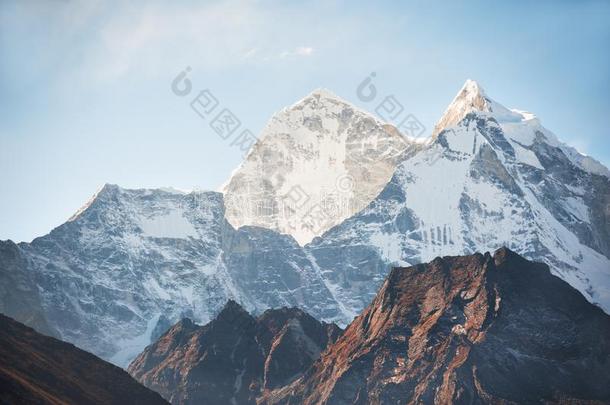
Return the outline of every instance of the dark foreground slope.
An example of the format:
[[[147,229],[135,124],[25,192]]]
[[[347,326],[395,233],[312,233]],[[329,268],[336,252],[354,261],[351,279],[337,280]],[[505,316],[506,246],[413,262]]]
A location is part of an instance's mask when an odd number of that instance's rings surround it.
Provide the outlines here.
[[[436,404],[541,403],[610,403],[610,317],[562,280],[552,275],[545,265],[528,261],[507,249],[500,249],[494,254],[438,258],[428,264],[394,269],[371,304],[322,355],[304,376],[288,386],[266,393],[262,404],[400,404],[415,403]]]
[[[42,335],[30,328],[4,315],[0,315],[0,404],[140,404],[144,405],[167,404],[160,396],[141,385],[123,370],[69,344],[53,338]]]
[[[341,332],[337,325],[320,322],[299,309],[287,308],[268,310],[256,319],[233,301],[229,301],[216,319],[204,326],[199,326],[186,319],[178,323],[135,359],[129,367],[129,372],[146,386],[160,393],[173,404],[221,405],[228,404],[253,404],[262,391],[280,387],[292,382],[311,366],[328,344],[334,342]]]

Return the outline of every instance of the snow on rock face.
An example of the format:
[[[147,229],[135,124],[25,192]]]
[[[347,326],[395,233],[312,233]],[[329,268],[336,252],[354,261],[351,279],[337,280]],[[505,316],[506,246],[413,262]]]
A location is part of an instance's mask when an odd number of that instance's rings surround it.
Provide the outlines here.
[[[334,294],[358,311],[363,285],[378,285],[386,270],[378,263],[418,263],[428,261],[437,256],[466,254],[488,251],[507,246],[533,260],[544,261],[561,277],[607,311],[610,306],[610,179],[599,170],[591,171],[569,152],[569,147],[561,143],[530,114],[511,111],[487,97],[479,86],[469,82],[464,86],[439,123],[434,141],[403,161],[388,185],[372,204],[325,235],[325,239],[308,247],[315,255],[331,256],[350,246],[365,246],[378,252],[380,259],[370,255],[371,273],[365,274],[353,272],[363,258],[343,259],[340,265],[322,265],[321,272],[341,281]]]
[[[196,237],[197,233],[194,227],[188,221],[180,211],[172,211],[163,215],[147,218],[141,218],[139,225],[142,230],[144,235],[152,237],[181,238]]]
[[[32,292],[37,290],[46,322],[60,337],[117,364],[125,364],[169,326],[185,316],[206,324],[231,297],[252,313],[285,306],[299,306],[318,319],[346,325],[369,304],[392,266],[426,262],[437,256],[492,251],[504,245],[530,259],[547,262],[553,272],[581,291],[588,299],[610,312],[610,181],[604,171],[561,142],[530,113],[509,110],[487,97],[479,86],[468,82],[438,124],[435,137],[412,148],[395,131],[328,93],[318,91],[273,118],[260,141],[228,183],[225,197],[230,210],[226,215],[222,194],[211,192],[184,193],[170,190],[127,190],[108,184],[68,221],[49,234],[18,246],[24,270],[0,265],[0,270],[27,273]],[[329,217],[324,234],[303,246],[317,231],[289,228],[292,223],[280,215],[273,204],[294,186],[301,186],[313,200],[334,189],[338,176],[354,176],[354,187],[340,187],[346,198],[360,201],[363,209]],[[271,201],[270,210],[250,211],[240,209],[240,200]],[[6,288],[20,290],[13,277],[0,278]],[[0,264],[10,263],[10,255],[0,250]],[[295,223],[303,222],[295,209]],[[22,322],[32,321],[11,312]]]
[[[30,259],[31,272],[36,279],[47,319],[59,332],[62,338],[117,364],[125,365],[149,343],[155,329],[162,328],[162,324],[188,316],[203,322],[209,321],[219,306],[238,294],[222,262],[221,236],[226,223],[223,218],[222,195],[212,192],[196,192],[188,194],[158,190],[128,190],[112,185],[105,185],[89,203],[66,223],[53,230],[50,234],[36,239],[30,244],[19,244],[21,248]]]
[[[225,221],[222,193],[200,192],[184,193],[170,190],[124,189],[114,185],[106,185],[67,222],[46,235],[15,247],[25,257],[18,270],[8,266],[0,266],[0,271],[22,272],[31,276],[32,290],[39,292],[42,311],[46,322],[61,338],[123,367],[170,326],[186,316],[200,323],[207,323],[229,299],[234,299],[254,313],[260,313],[269,308],[296,306],[310,309],[317,318],[346,320],[352,318],[339,311],[339,305],[319,273],[292,237],[261,228],[242,227],[238,232]],[[9,308],[13,316],[36,327],[41,325],[31,316]],[[22,282],[0,279],[6,289],[17,289]],[[11,252],[0,251],[0,264],[9,263]]]
[[[407,142],[394,127],[380,122],[371,115],[359,110],[326,90],[317,90],[296,104],[279,112],[270,120],[253,149],[242,164],[230,179],[224,189],[227,220],[236,228],[246,225],[260,226],[293,236],[302,246],[360,210],[375,198],[391,177],[401,154],[407,146]]]
[[[509,109],[487,96],[485,92],[478,82],[468,79],[465,83],[434,128],[432,135],[433,140],[443,130],[457,125],[470,113],[475,113],[492,118],[501,125],[503,130],[511,140],[522,146],[531,146],[538,133],[542,134],[548,144],[561,149],[574,165],[587,172],[602,175],[610,178],[610,171],[602,164],[596,160],[580,153],[575,149],[559,141],[553,133],[542,126],[536,116],[532,113],[515,109]],[[522,157],[536,165],[536,160],[521,150],[517,153],[522,153]]]

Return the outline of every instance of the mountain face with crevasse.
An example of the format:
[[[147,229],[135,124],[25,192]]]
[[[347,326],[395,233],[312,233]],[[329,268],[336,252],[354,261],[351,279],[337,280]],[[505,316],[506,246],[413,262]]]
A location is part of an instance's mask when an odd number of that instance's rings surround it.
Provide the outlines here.
[[[350,325],[338,340],[329,346],[316,363],[295,382],[265,393],[258,404],[291,405],[326,404],[331,405],[417,403],[456,404],[509,404],[548,403],[601,404],[610,402],[610,316],[589,302],[579,292],[551,273],[547,265],[528,261],[504,247],[493,254],[437,258],[430,263],[392,270],[375,299]]]
[[[560,142],[532,113],[507,109],[487,96],[476,82],[468,81],[442,116],[429,139],[417,142],[396,138],[398,132],[326,91],[318,91],[274,117],[254,149],[226,184],[226,194],[214,192],[185,193],[168,190],[129,190],[107,184],[67,222],[30,243],[0,242],[0,289],[11,293],[0,296],[0,310],[48,334],[57,336],[123,367],[179,319],[189,318],[199,325],[209,323],[230,298],[250,312],[261,315],[268,308],[300,307],[316,318],[345,326],[370,304],[392,266],[424,263],[438,256],[471,254],[507,246],[525,257],[547,263],[553,272],[606,311],[610,311],[610,182],[607,168]],[[313,233],[289,225],[306,221],[309,211],[291,210],[290,205],[320,198],[322,219]],[[246,196],[265,209],[259,210],[238,203]],[[278,201],[289,199],[288,209],[277,211]]]

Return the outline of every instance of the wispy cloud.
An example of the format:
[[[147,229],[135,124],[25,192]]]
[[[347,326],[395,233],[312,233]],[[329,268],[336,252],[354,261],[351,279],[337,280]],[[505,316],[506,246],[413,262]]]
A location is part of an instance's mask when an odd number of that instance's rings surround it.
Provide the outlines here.
[[[244,61],[245,59],[249,59],[254,57],[259,53],[259,49],[257,48],[251,48],[244,53],[243,57]]]
[[[300,21],[295,22],[295,9],[288,5],[254,2],[242,0],[223,0],[198,4],[173,4],[156,2],[135,5],[131,3],[105,3],[93,1],[54,3],[54,7],[25,5],[17,6],[19,18],[28,21],[27,26],[47,27],[53,35],[53,41],[45,51],[52,55],[70,54],[78,56],[61,72],[72,80],[80,75],[87,81],[114,81],[136,75],[140,77],[157,77],[166,75],[185,65],[206,69],[224,69],[247,63],[272,63],[279,60],[312,56],[317,48],[315,42],[321,37],[337,37],[334,33],[328,31],[330,27],[320,27],[312,36],[309,26],[314,16],[305,15],[299,10]],[[312,41],[306,45],[302,43],[303,37],[309,37]],[[279,38],[277,32],[283,32]]]
[[[314,48],[309,46],[301,46],[296,48],[291,51],[285,51],[280,54],[281,59],[282,58],[295,57],[295,56],[302,57],[306,57],[311,56],[314,52]]]

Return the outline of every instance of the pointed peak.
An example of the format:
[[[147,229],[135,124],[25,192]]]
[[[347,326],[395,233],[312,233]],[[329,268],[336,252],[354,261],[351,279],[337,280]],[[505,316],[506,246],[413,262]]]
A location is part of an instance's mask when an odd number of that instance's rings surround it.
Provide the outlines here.
[[[160,336],[165,336],[169,335],[170,336],[183,331],[187,331],[187,332],[195,330],[199,328],[200,326],[196,324],[189,318],[183,318],[180,320]]]
[[[105,183],[101,188],[101,190],[115,190],[119,189],[119,186],[115,184],[109,183]]]
[[[219,318],[227,316],[243,315],[250,316],[250,315],[240,304],[230,298],[220,312],[218,316]]]
[[[227,302],[216,318],[216,322],[222,325],[228,325],[231,329],[238,330],[245,330],[250,328],[256,323],[255,318],[234,300],[230,299]]]
[[[331,91],[325,88],[315,88],[308,96],[308,97],[329,98],[335,99],[339,99],[339,97]]]
[[[221,311],[227,310],[242,309],[243,311],[243,307],[233,299],[229,299],[223,308],[223,310]]]
[[[284,113],[294,111],[299,111],[304,109],[334,111],[334,113],[338,113],[343,109],[347,108],[354,111],[361,116],[365,116],[373,120],[379,125],[383,125],[388,124],[378,119],[374,114],[359,107],[328,89],[320,87],[315,89],[304,97],[293,104],[284,108],[281,112]]]
[[[492,101],[488,98],[482,86],[476,81],[468,78],[447,109],[445,114],[451,111],[463,111],[467,113],[474,111],[489,112],[491,111],[491,105]]]
[[[353,107],[352,103],[338,96],[331,91],[325,88],[316,88],[304,97],[292,105],[287,109],[300,108],[304,105],[312,103],[312,101],[317,104],[318,103],[324,104],[324,101],[329,101],[342,104],[348,105]]]
[[[526,259],[521,256],[507,247],[503,246],[495,251],[493,255],[494,262],[496,266],[506,262],[518,260],[519,261],[525,261]]]
[[[486,96],[485,92],[479,83],[469,78],[464,84],[436,125],[433,132],[432,137],[435,137],[446,128],[453,126],[460,122],[465,116],[472,112],[482,112],[487,113],[492,111],[492,105],[494,102]]]
[[[112,195],[120,190],[119,186],[114,184],[106,183],[95,192],[91,198],[68,219],[67,222],[71,222],[75,220],[81,216],[94,202],[103,197],[107,195]]]
[[[456,97],[457,98],[462,94],[472,99],[479,97],[486,97],[484,89],[481,86],[477,81],[471,79],[467,79],[462,88]]]

